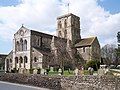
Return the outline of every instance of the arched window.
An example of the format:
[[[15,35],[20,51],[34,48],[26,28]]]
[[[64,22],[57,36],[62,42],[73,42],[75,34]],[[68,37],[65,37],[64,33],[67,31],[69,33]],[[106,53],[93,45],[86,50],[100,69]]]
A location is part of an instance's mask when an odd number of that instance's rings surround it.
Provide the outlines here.
[[[20,39],[20,51],[23,51],[23,39]]]
[[[65,18],[64,25],[65,29],[67,26],[67,20]]]
[[[16,51],[19,51],[20,49],[20,45],[18,40],[16,43]]]
[[[62,28],[62,25],[61,20],[58,24],[58,28]]]
[[[64,33],[64,38],[67,38],[67,30],[65,30]]]
[[[58,34],[59,37],[62,37],[61,31],[59,31]]]
[[[38,44],[37,43],[38,47],[40,42],[39,37],[37,42]]]
[[[24,62],[27,63],[28,61],[27,56],[24,57]]]
[[[12,59],[10,59],[10,63],[12,63]]]
[[[18,63],[18,57],[15,57],[15,64]]]
[[[24,51],[27,51],[27,40],[24,40]]]
[[[35,56],[34,58],[34,62],[37,62],[37,58]]]
[[[23,59],[24,58],[20,57],[20,63],[23,63]]]

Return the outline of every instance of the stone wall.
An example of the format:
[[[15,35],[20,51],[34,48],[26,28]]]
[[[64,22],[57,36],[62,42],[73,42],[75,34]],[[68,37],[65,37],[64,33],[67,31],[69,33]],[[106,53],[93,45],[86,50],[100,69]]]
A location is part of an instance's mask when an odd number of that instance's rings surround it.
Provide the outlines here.
[[[93,75],[89,76],[72,76],[68,77],[58,76],[46,76],[34,74],[35,75],[16,74],[12,74],[8,73],[10,74],[4,74],[0,75],[0,80],[4,81],[8,81],[8,82],[24,84],[36,86],[46,88],[57,90],[120,90],[120,77],[110,76],[91,76]]]
[[[94,76],[90,75],[92,76],[74,76],[68,77],[61,79],[61,87],[65,90],[120,90],[120,77],[108,76]]]
[[[0,75],[0,79],[1,81],[5,81],[15,83],[24,84],[28,85],[41,87],[46,88],[57,90],[61,90],[60,79],[59,77],[52,77],[40,75],[36,74],[37,75],[33,74],[35,75],[20,74],[14,74],[8,73],[6,74],[2,74]]]

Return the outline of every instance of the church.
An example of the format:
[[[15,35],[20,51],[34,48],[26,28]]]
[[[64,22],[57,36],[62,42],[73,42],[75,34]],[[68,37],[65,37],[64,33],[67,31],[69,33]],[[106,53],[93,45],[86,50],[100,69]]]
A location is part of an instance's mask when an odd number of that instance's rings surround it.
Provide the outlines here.
[[[72,67],[70,68],[80,67],[78,66],[82,65],[90,60],[100,60],[100,45],[98,40],[97,37],[93,37],[83,38],[81,36],[80,30],[81,32],[80,25],[80,18],[77,16],[71,13],[64,15],[57,18],[57,23],[56,36],[40,32],[33,30],[31,30],[22,25],[22,26],[14,35],[13,44],[13,48],[11,52],[8,55],[5,60],[5,70],[6,72],[10,72],[13,70],[17,70],[18,73],[31,73],[32,70],[45,69],[49,68],[50,67],[55,67],[62,68],[66,66],[67,65]]]

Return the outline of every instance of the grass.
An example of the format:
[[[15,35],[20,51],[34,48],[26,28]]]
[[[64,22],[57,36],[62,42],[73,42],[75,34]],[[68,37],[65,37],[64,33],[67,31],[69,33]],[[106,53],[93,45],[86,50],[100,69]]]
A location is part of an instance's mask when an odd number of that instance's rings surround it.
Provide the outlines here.
[[[64,71],[63,75],[65,76],[69,76],[74,75],[72,69],[69,73],[66,69],[66,71]],[[50,76],[54,75],[58,75],[59,73],[56,71],[52,72],[49,72],[48,75]]]
[[[84,70],[84,75],[89,75],[89,71],[88,70]]]
[[[49,72],[48,75],[53,76],[51,75],[56,75],[60,74],[56,71],[52,72]]]
[[[69,70],[65,70],[63,74],[63,76],[73,76],[74,75],[74,71],[70,70],[70,72],[67,71]],[[49,72],[48,75],[50,76],[54,75],[58,75],[59,73],[56,71],[52,72]],[[88,70],[84,70],[83,73],[83,75],[89,75],[89,71]],[[97,71],[94,71],[94,73],[97,73]]]
[[[66,76],[70,76],[74,75],[73,71],[67,72],[69,71],[64,71],[64,74],[62,75]]]

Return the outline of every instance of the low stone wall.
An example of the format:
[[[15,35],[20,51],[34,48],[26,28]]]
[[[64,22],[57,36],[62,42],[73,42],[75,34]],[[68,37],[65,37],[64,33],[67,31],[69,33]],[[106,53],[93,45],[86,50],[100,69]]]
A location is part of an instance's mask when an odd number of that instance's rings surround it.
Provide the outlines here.
[[[87,76],[72,76],[68,77],[58,76],[49,76],[39,75],[35,74],[37,75],[33,75],[17,74],[13,74],[7,73],[9,74],[4,74],[0,75],[0,80],[5,81],[16,83],[31,85],[40,87],[52,89],[57,90],[120,90],[120,77],[110,76],[91,76],[93,75]]]
[[[1,81],[5,81],[15,83],[23,84],[35,86],[46,88],[57,90],[61,90],[60,78],[58,77],[52,77],[35,74],[33,75],[20,74],[10,73],[6,73],[1,75],[0,74],[0,79]]]
[[[61,87],[65,90],[120,90],[120,77],[110,76],[95,76],[89,75],[91,76],[76,76],[66,77],[61,79]]]

